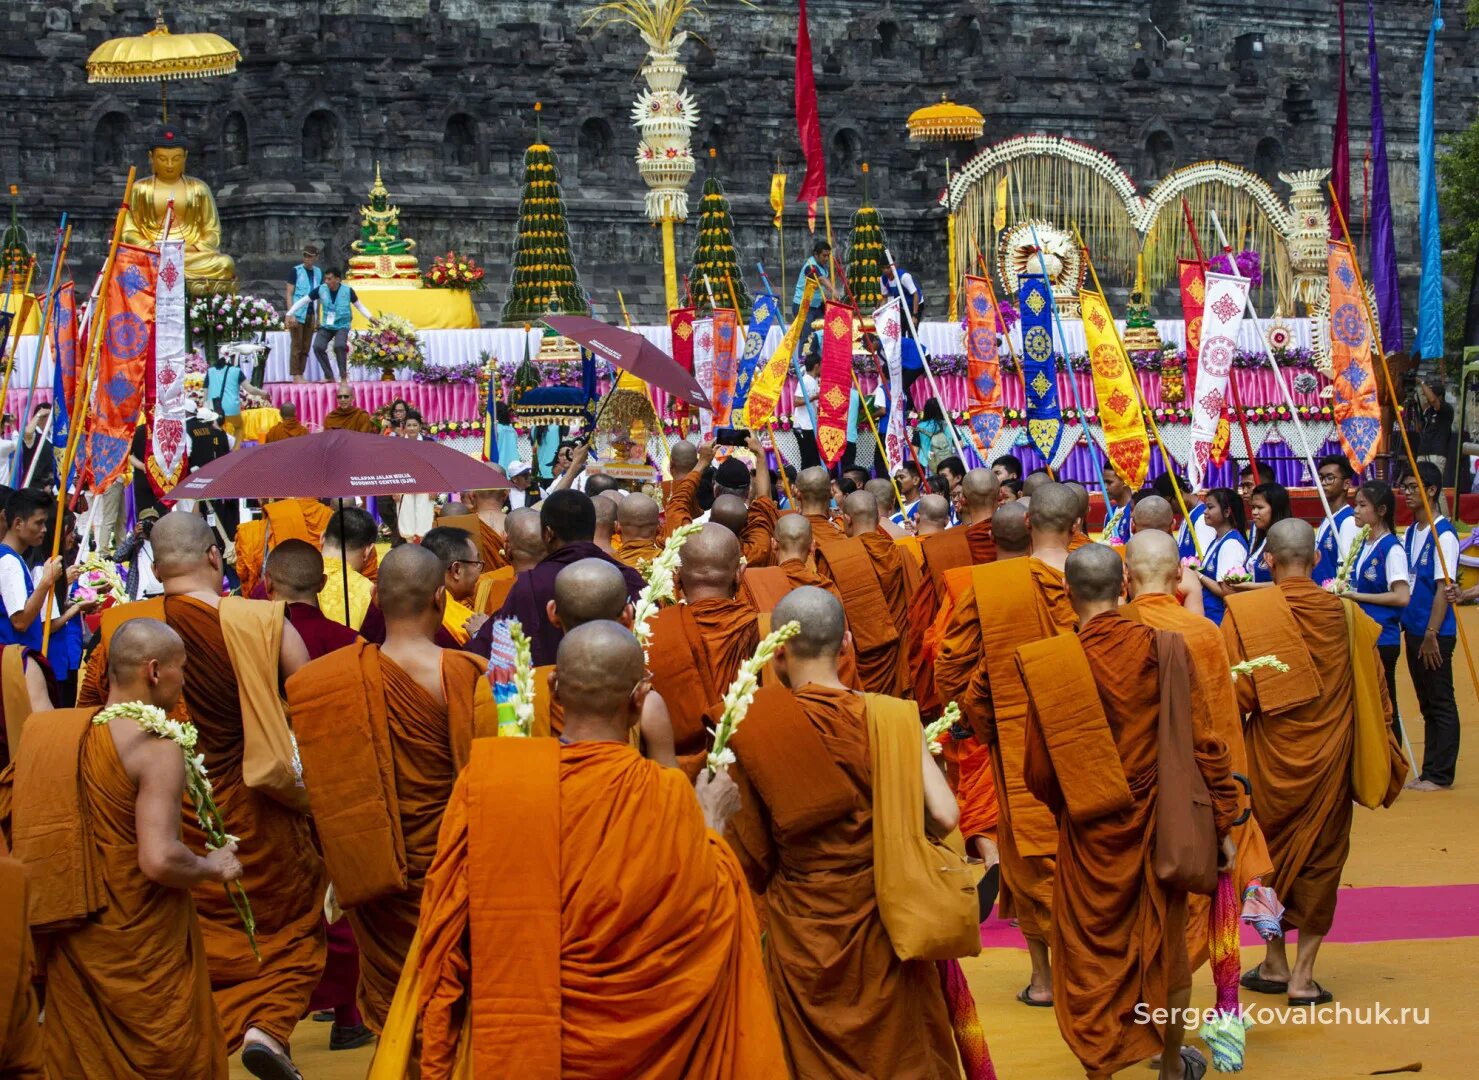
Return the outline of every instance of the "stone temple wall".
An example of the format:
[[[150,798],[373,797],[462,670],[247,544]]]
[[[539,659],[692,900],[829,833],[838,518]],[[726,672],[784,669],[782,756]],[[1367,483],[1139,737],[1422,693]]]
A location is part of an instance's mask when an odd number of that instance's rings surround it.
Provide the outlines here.
[[[585,3],[519,0],[179,0],[167,11],[173,30],[220,32],[242,49],[243,63],[235,76],[170,84],[170,114],[195,141],[188,170],[214,187],[223,217],[225,250],[236,256],[244,288],[276,295],[301,243],[314,240],[342,263],[378,160],[410,234],[427,257],[454,243],[486,262],[492,286],[479,303],[487,320],[500,308],[518,207],[522,150],[534,137],[533,101],[543,101],[543,132],[560,161],[577,263],[600,312],[611,313],[619,286],[637,320],[661,319],[660,236],[645,220],[629,111],[645,49],[633,31],[582,29]],[[944,308],[944,223],[933,201],[943,184],[946,152],[957,164],[977,147],[911,145],[903,128],[908,113],[946,93],[986,114],[985,142],[1035,130],[1068,135],[1111,152],[1145,190],[1174,166],[1221,156],[1273,179],[1278,171],[1329,164],[1338,64],[1332,0],[811,0],[809,10],[839,247],[861,195],[860,161],[871,163],[871,192],[896,255],[925,279],[936,319]],[[83,61],[101,40],[152,26],[154,0],[10,0],[0,16],[0,180],[23,189],[23,221],[46,252],[60,210],[74,214],[73,262],[88,276],[97,266],[128,164],[146,168],[144,136],[159,119],[158,84],[88,85]],[[762,260],[777,280],[780,257],[766,199],[769,175],[779,161],[799,185],[800,162],[791,107],[795,2],[710,0],[682,54],[701,113],[694,149],[718,148],[718,169],[734,202],[742,266]],[[1405,272],[1415,267],[1417,95],[1430,6],[1426,0],[1377,0],[1377,11],[1399,242]],[[1479,92],[1479,37],[1455,10],[1439,43],[1439,129],[1454,132],[1470,122]],[[1349,14],[1353,200],[1358,207],[1368,125],[1364,4],[1351,0]],[[787,217],[787,271],[793,275],[809,242],[802,210]],[[680,260],[686,262],[695,238],[693,222],[679,228]]]

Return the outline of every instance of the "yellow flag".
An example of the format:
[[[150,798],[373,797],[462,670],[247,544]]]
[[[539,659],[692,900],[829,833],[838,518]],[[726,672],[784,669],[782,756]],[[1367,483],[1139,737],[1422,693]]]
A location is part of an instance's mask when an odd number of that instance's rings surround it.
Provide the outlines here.
[[[779,230],[782,226],[782,217],[785,201],[786,173],[777,171],[772,178],[770,197],[770,204],[774,213],[773,226]]]
[[[1149,441],[1139,400],[1133,366],[1125,351],[1104,296],[1086,288],[1080,294],[1083,323],[1088,345],[1099,414],[1108,456],[1119,475],[1134,490],[1144,483],[1149,461]]]
[[[791,359],[809,322],[811,303],[817,283],[815,278],[808,277],[805,282],[803,294],[794,319],[776,350],[755,373],[746,402],[745,425],[752,430],[764,427],[773,417],[782,386],[791,369]]]
[[[1006,228],[1007,218],[1007,201],[1009,181],[1009,172],[1004,172],[995,189],[995,211],[993,225],[995,231],[999,233]]]

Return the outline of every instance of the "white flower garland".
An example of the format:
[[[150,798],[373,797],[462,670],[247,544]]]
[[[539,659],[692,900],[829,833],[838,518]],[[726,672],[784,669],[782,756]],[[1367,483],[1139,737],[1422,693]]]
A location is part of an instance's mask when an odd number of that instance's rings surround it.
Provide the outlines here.
[[[652,633],[650,622],[662,606],[673,601],[676,595],[675,578],[680,562],[681,550],[688,537],[702,528],[702,523],[694,522],[677,529],[671,534],[658,557],[652,563],[644,565],[642,571],[648,583],[640,593],[634,609],[633,631],[646,656]]]
[[[932,755],[938,756],[943,753],[943,738],[947,736],[954,724],[961,719],[961,711],[957,702],[951,701],[946,706],[940,718],[925,727],[924,736]]]
[[[1234,681],[1241,676],[1251,676],[1256,670],[1266,668],[1282,673],[1286,673],[1290,670],[1289,666],[1281,661],[1275,655],[1269,654],[1252,658],[1232,666],[1231,675]]]
[[[774,630],[760,642],[753,656],[742,664],[736,677],[725,692],[722,712],[716,728],[711,730],[715,741],[705,764],[712,775],[719,767],[735,763],[736,757],[728,745],[735,730],[743,720],[758,688],[759,675],[770,661],[781,644],[798,634],[800,630],[799,622],[792,621]]]

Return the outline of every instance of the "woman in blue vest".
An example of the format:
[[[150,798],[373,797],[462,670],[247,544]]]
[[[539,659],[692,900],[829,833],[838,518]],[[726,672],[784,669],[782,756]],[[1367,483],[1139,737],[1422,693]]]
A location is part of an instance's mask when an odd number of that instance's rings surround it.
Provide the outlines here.
[[[1364,612],[1382,627],[1377,647],[1383,662],[1392,709],[1392,727],[1400,742],[1401,729],[1396,690],[1396,668],[1401,649],[1401,618],[1411,596],[1407,556],[1393,529],[1396,511],[1396,496],[1388,484],[1370,480],[1356,491],[1353,511],[1356,527],[1368,529],[1368,534],[1353,562],[1349,587],[1357,593],[1357,602]]]
[[[1248,550],[1244,534],[1246,524],[1242,498],[1231,488],[1215,488],[1207,492],[1204,501],[1206,523],[1215,530],[1215,539],[1204,551],[1199,577],[1204,589],[1203,601],[1204,615],[1220,626],[1225,610],[1225,596],[1233,590],[1232,585],[1222,583],[1222,577],[1233,569],[1247,566]]]
[[[1408,785],[1417,790],[1430,791],[1451,787],[1454,780],[1460,738],[1459,719],[1454,693],[1452,657],[1456,646],[1456,620],[1444,586],[1444,569],[1456,576],[1458,564],[1458,534],[1442,512],[1442,475],[1437,465],[1427,461],[1417,463],[1418,476],[1406,476],[1401,489],[1415,520],[1404,536],[1404,550],[1408,558],[1411,599],[1401,615],[1409,670],[1424,721],[1425,743],[1421,777]],[[1430,523],[1425,509],[1431,505],[1435,516]],[[1435,553],[1435,544],[1442,544],[1442,560]]]
[[[367,321],[374,322],[375,315],[361,303],[354,289],[342,283],[337,267],[324,271],[324,283],[313,293],[300,299],[287,313],[290,318],[307,309],[311,301],[317,301],[319,325],[314,335],[313,352],[325,381],[336,378],[329,365],[328,346],[332,341],[338,365],[338,377],[341,382],[347,380],[347,341],[354,311],[358,311]]]
[[[1268,531],[1274,523],[1292,517],[1291,501],[1287,489],[1276,483],[1266,483],[1255,486],[1248,500],[1248,516],[1252,529],[1250,536],[1256,537],[1248,557],[1254,585],[1273,585],[1273,576],[1263,557]]]

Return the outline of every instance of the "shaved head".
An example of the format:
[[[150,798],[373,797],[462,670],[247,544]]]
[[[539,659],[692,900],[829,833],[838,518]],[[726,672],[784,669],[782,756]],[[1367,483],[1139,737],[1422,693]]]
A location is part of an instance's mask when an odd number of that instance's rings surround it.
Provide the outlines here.
[[[1032,496],[1028,513],[1030,526],[1033,533],[1067,536],[1080,515],[1078,494],[1067,485],[1047,482],[1039,485]]]
[[[516,570],[521,572],[539,563],[547,553],[542,536],[542,526],[539,512],[531,508],[521,508],[511,512],[506,516],[505,527],[510,561]]]
[[[609,538],[613,532],[617,523],[620,497],[608,491],[597,495],[593,500],[596,516],[596,529],[597,535],[602,535]]]
[[[715,498],[710,509],[710,521],[728,529],[737,536],[742,535],[748,520],[749,508],[743,499],[733,494],[722,494]]]
[[[820,588],[807,586],[793,590],[780,600],[772,614],[772,624],[776,629],[794,621],[800,626],[800,632],[784,644],[785,648],[799,659],[813,659],[826,656],[836,656],[841,649],[846,623],[842,604],[829,592]]]
[[[437,608],[437,590],[444,585],[445,568],[441,559],[428,548],[410,543],[393,548],[381,562],[377,578],[377,600],[385,619],[412,619]]]
[[[845,497],[843,504],[843,513],[849,519],[847,533],[849,537],[859,536],[876,530],[879,522],[879,509],[876,499],[867,491],[853,493]]]
[[[624,539],[631,540],[650,540],[655,538],[659,527],[660,512],[657,503],[649,496],[639,493],[633,493],[620,500],[617,511],[617,520]]]
[[[1022,494],[1029,497],[1034,496],[1043,486],[1054,482],[1050,474],[1045,470],[1033,470],[1022,481]]]
[[[688,537],[681,550],[679,576],[685,595],[693,599],[693,594],[699,593],[701,598],[719,595],[733,597],[741,560],[741,549],[737,536],[725,526],[710,522]]]
[[[1090,498],[1087,488],[1083,485],[1075,481],[1067,481],[1062,485],[1067,488],[1074,494],[1076,501],[1076,522],[1086,524],[1090,506]]]
[[[921,496],[917,512],[917,524],[921,533],[928,527],[929,531],[936,532],[944,530],[949,524],[949,503],[943,496],[935,494]]]
[[[586,558],[570,564],[560,571],[555,580],[554,603],[561,625],[567,632],[580,625],[601,620],[620,621],[628,602],[628,592],[625,579],[618,568],[604,559]]]
[[[968,471],[962,481],[962,490],[966,511],[972,523],[979,523],[990,519],[996,509],[1000,493],[1000,482],[994,471],[984,468],[978,468]]]
[[[863,489],[874,497],[880,516],[890,513],[895,503],[894,489],[891,481],[884,478],[874,478],[864,482]]]
[[[1297,518],[1286,518],[1273,524],[1268,530],[1265,551],[1277,569],[1291,573],[1297,577],[1302,570],[1306,576],[1316,563],[1316,535],[1314,530],[1307,522]]]
[[[297,539],[289,539],[278,544],[267,557],[264,566],[264,577],[270,580],[274,600],[311,599],[317,595],[324,583],[324,566],[322,554],[310,543]]]
[[[689,473],[696,467],[698,459],[697,447],[691,442],[685,439],[673,443],[669,451],[670,470],[675,480]]]
[[[113,634],[108,645],[107,670],[110,682],[117,684],[132,685],[139,676],[139,669],[153,660],[166,665],[177,661],[183,665],[185,657],[185,646],[180,636],[163,622],[146,618],[135,618],[123,622]]]
[[[1129,570],[1133,595],[1152,594],[1174,595],[1181,573],[1179,548],[1172,536],[1158,529],[1149,529],[1134,534],[1125,549],[1125,564]]]
[[[1132,522],[1136,533],[1153,531],[1171,534],[1174,529],[1174,513],[1170,503],[1160,495],[1149,495],[1136,504],[1132,512]]]
[[[177,510],[167,514],[158,520],[150,535],[156,574],[160,579],[198,572],[208,568],[207,552],[218,543],[214,532],[204,518],[196,514]]]
[[[777,520],[774,532],[778,564],[794,560],[805,561],[810,554],[813,541],[813,534],[811,523],[800,514],[791,513],[781,516]]]
[[[1065,562],[1065,575],[1071,600],[1076,603],[1092,603],[1112,601],[1118,598],[1122,592],[1124,564],[1118,554],[1108,545],[1089,542],[1070,554]]]
[[[995,510],[991,518],[993,538],[998,552],[998,560],[1004,555],[1021,556],[1030,552],[1030,537],[1027,519],[1027,508],[1022,501],[1014,500],[1003,504]]]
[[[623,714],[626,704],[645,673],[645,661],[642,648],[630,631],[613,621],[600,620],[579,626],[563,636],[556,655],[556,699],[565,711],[567,728],[575,717],[610,722]],[[639,717],[632,711],[623,727]]]
[[[831,478],[826,469],[819,466],[814,466],[803,470],[796,479],[795,488],[803,513],[825,513],[829,507],[831,496]]]
[[[292,420],[296,418],[297,412],[295,403],[291,401],[284,401],[278,407],[281,418],[285,420]]]

